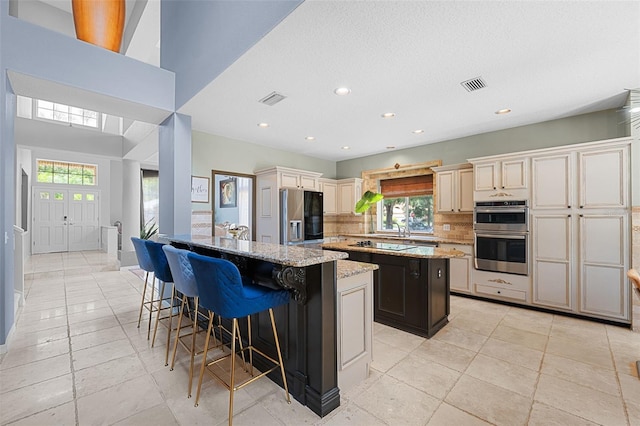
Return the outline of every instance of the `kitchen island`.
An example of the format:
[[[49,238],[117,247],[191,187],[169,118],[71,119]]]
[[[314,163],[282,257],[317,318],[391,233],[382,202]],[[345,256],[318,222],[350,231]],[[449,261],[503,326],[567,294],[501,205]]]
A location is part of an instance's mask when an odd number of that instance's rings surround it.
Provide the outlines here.
[[[162,239],[179,248],[184,248],[204,255],[229,260],[237,266],[242,275],[250,277],[258,284],[279,289],[284,288],[289,290],[292,296],[289,304],[274,309],[289,391],[294,398],[320,416],[324,416],[340,405],[340,395],[338,385],[337,302],[337,277],[345,278],[371,271],[376,267],[350,262],[337,262],[347,257],[346,253],[210,236],[183,235],[179,236],[163,236]],[[253,344],[270,356],[277,357],[268,313],[258,313],[251,321]],[[269,365],[260,357],[255,357],[254,365],[263,372]],[[270,379],[282,386],[280,374],[276,370],[269,375]],[[246,336],[246,322],[240,326],[242,335]]]
[[[345,241],[323,244],[323,248],[349,253],[349,260],[373,263],[379,265],[379,271],[374,278],[374,321],[425,337],[430,338],[448,323],[450,306],[449,259],[465,256],[463,252],[456,250],[447,250],[435,247],[387,243]]]

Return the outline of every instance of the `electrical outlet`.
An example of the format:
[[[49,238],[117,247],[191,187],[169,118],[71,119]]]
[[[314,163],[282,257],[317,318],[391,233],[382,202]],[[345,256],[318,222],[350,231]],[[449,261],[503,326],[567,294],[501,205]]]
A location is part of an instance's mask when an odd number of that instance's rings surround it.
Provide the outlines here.
[[[443,231],[450,231],[450,224],[444,224],[443,227]]]

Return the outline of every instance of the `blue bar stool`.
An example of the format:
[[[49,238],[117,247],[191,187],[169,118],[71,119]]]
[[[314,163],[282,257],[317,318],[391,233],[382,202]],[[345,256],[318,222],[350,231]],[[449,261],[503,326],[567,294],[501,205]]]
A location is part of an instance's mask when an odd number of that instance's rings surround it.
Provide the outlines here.
[[[145,277],[141,303],[140,307],[138,323],[137,327],[139,328],[142,316],[143,308],[146,308],[149,312],[149,317],[147,339],[149,339],[152,320],[152,314],[155,310],[153,304],[157,302],[154,298],[154,291],[155,275],[152,280],[150,300],[145,300],[148,284],[149,273],[154,274],[153,265],[145,244],[143,239],[132,237],[131,238],[140,268],[145,271]]]
[[[158,325],[161,320],[169,319],[167,323],[162,324],[168,328],[165,358],[165,366],[168,366],[168,358],[172,326],[172,322],[174,303],[174,298],[175,290],[173,284],[173,279],[169,265],[165,254],[162,248],[164,244],[155,242],[150,240],[144,240],[145,245],[149,254],[153,267],[155,276],[161,283],[160,295],[158,299],[158,304],[156,309],[157,313],[152,340],[152,347],[154,346]],[[165,297],[165,284],[170,284],[171,297]],[[165,310],[169,311],[169,316],[161,317],[161,313]],[[163,302],[168,301],[168,305],[163,307]]]
[[[193,253],[189,253],[188,258],[191,263],[199,293],[201,306],[209,310],[209,322],[205,347],[198,383],[195,406],[198,405],[202,382],[205,369],[230,390],[229,404],[229,425],[232,425],[234,392],[239,389],[278,368],[281,372],[287,402],[291,403],[288,388],[273,312],[273,308],[289,303],[289,292],[285,290],[275,290],[253,284],[249,278],[241,276],[237,267],[230,261],[208,257]],[[231,353],[227,355],[209,362],[207,358],[207,349],[213,323],[213,311],[223,318],[232,319]],[[277,361],[253,346],[251,340],[251,321],[250,316],[266,310],[269,312],[278,357]],[[235,384],[236,336],[239,330],[238,318],[247,317],[248,325],[248,346],[241,348],[239,352],[243,353],[248,350],[252,377],[239,384]],[[254,351],[261,355],[275,365],[258,375],[254,376],[252,363]],[[231,364],[229,382],[207,368],[229,357]]]
[[[189,377],[189,388],[188,397],[191,398],[195,355],[198,353],[196,349],[196,336],[199,331],[198,320],[200,314],[205,319],[209,318],[198,311],[199,303],[198,290],[191,266],[187,256],[189,250],[178,249],[169,245],[164,245],[162,248],[167,258],[174,281],[174,286],[177,292],[177,296],[182,301],[178,315],[178,322],[176,334],[174,341],[172,358],[170,370],[174,369],[177,350],[179,342],[190,354]],[[181,334],[182,326],[182,321],[185,311],[186,306],[191,320],[192,329],[189,333]],[[187,346],[182,340],[187,337],[191,337],[190,346]],[[189,298],[193,298],[193,309],[188,303]],[[217,346],[215,336],[214,332],[214,346]]]

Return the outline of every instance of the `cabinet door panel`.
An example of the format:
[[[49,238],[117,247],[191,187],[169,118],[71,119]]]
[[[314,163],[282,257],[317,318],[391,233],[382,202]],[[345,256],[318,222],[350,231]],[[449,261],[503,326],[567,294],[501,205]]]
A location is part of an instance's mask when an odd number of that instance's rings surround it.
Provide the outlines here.
[[[450,258],[450,285],[452,290],[457,290],[466,292],[470,292],[470,283],[469,274],[471,266],[471,257],[467,256],[460,258]]]
[[[454,199],[455,201],[454,181],[456,174],[454,171],[446,171],[437,173],[437,210],[444,213],[454,211]]]
[[[495,180],[496,176],[495,168],[497,167],[495,163],[490,164],[480,164],[474,166],[474,171],[475,191],[496,190],[496,184]]]
[[[322,182],[322,189],[324,202],[323,207],[325,214],[337,214],[337,184],[329,182]]]
[[[467,170],[461,170],[458,172],[459,176],[459,184],[457,193],[458,205],[458,211],[463,212],[472,212],[474,207],[473,192],[473,169],[469,169]]]
[[[613,267],[598,265],[586,265],[582,268],[581,291],[581,312],[593,314],[600,316],[608,316],[620,318],[628,318],[628,292],[627,281],[624,277],[624,269],[617,267]]]
[[[565,309],[572,309],[571,297],[570,266],[569,262],[557,262],[553,261],[537,260],[534,266],[534,272],[535,278],[533,302],[536,304]]]
[[[597,215],[584,215],[581,219],[581,240],[583,245],[582,256],[582,261],[588,263],[606,264],[618,266],[624,264],[624,249],[626,230],[626,216],[620,215],[611,216]]]
[[[299,175],[287,173],[285,173],[284,172],[280,174],[280,186],[283,187],[288,187],[295,188],[299,186]]]
[[[317,190],[318,188],[318,178],[302,175],[300,177],[300,186],[305,189],[310,190]]]
[[[565,154],[560,156],[537,158],[532,159],[533,195],[533,208],[556,209],[570,208],[572,196],[571,192],[573,179],[570,154]]]
[[[425,298],[421,291],[421,282],[426,282],[428,278],[425,272],[421,270],[421,263],[419,259],[373,254],[371,262],[379,265],[378,275],[374,278],[374,318],[383,317],[404,324],[420,327],[425,327],[424,314]]]
[[[580,160],[580,206],[587,208],[597,208],[628,207],[628,198],[627,147],[604,151],[584,152],[579,154]]]
[[[502,189],[510,189],[527,188],[527,173],[526,160],[512,160],[510,161],[502,161]]]

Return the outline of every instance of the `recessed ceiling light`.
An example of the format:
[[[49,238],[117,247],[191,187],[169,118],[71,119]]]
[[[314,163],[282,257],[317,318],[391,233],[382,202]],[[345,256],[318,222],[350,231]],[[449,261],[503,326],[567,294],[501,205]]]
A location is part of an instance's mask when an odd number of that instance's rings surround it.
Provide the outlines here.
[[[262,128],[266,128],[270,126],[268,123],[262,122],[260,123],[258,123],[257,126]]]
[[[386,112],[388,113],[383,113],[381,116],[384,118],[391,118],[395,117],[396,114],[392,112]]]
[[[630,111],[631,113],[635,113],[640,112],[640,107],[633,107],[635,108],[631,108]]]
[[[351,91],[352,90],[346,87],[335,88],[334,92],[336,95],[343,96],[350,94]]]
[[[501,109],[495,112],[495,114],[500,115],[507,114],[511,112],[511,109],[507,108],[503,109]]]
[[[416,134],[420,134],[424,133],[424,130],[420,129],[416,129],[418,130],[414,130],[413,133]]]
[[[305,140],[310,141],[314,141],[315,139],[316,138],[312,136],[309,136],[305,137]]]
[[[347,150],[351,149],[350,148],[349,146],[344,146],[340,149]]]
[[[391,150],[397,148],[394,146],[387,146],[386,149]]]

